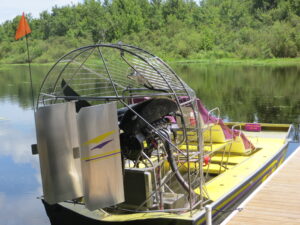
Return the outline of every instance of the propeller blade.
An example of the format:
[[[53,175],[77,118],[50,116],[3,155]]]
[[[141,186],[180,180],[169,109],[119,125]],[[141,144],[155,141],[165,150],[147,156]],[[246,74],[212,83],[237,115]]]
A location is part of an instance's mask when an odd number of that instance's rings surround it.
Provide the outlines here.
[[[81,96],[71,88],[64,79],[62,79],[61,86],[63,90],[63,92],[66,97],[65,99],[68,101],[70,101],[71,99],[67,97],[69,96],[73,96],[71,97],[77,96]],[[76,112],[80,112],[79,111],[81,108],[91,106],[91,104],[85,100],[78,100],[78,102],[77,100],[75,104],[76,106]]]

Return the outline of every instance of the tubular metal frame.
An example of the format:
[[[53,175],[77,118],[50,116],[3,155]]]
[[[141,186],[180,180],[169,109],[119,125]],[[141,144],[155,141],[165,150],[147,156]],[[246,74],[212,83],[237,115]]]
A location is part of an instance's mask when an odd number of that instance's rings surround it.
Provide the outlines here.
[[[60,88],[58,85],[60,80],[70,77],[67,82],[72,84],[72,82],[76,76],[84,76],[81,70],[85,71],[87,75],[96,75],[95,82],[97,82],[96,78],[105,80],[108,84],[106,88],[110,88],[113,95],[89,96],[89,94],[81,96],[68,96],[68,100],[105,101],[116,100],[131,111],[145,123],[162,140],[168,143],[176,153],[185,158],[188,166],[187,179],[189,186],[188,196],[189,206],[186,210],[190,212],[191,217],[194,209],[198,206],[202,209],[204,204],[203,187],[204,178],[202,166],[199,166],[197,173],[198,174],[200,194],[198,202],[193,200],[194,192],[192,185],[190,162],[198,159],[199,165],[203,165],[203,149],[202,126],[199,111],[197,105],[195,92],[177,76],[177,75],[164,61],[152,54],[140,48],[129,45],[121,44],[95,44],[76,49],[68,53],[59,59],[53,66],[46,75],[42,83],[37,101],[36,109],[43,105],[54,104],[60,101],[66,101],[66,96],[61,95],[66,86]],[[198,154],[190,154],[189,145],[187,138],[187,122],[182,115],[183,122],[182,124],[183,138],[182,142],[187,146],[186,153],[179,149],[179,145],[173,142],[135,111],[125,100],[135,98],[142,98],[145,97],[168,97],[174,100],[178,106],[179,114],[183,115],[182,106],[191,108],[193,115],[196,120],[195,129],[197,136],[197,144]],[[120,63],[126,65],[130,68],[136,71],[152,85],[151,87],[141,85],[137,88],[130,85],[126,86],[118,83],[118,79],[122,79],[125,83],[129,77],[119,77],[116,81],[116,76],[112,75],[117,71],[112,67],[104,52],[107,48],[110,51],[117,51],[120,55]],[[94,54],[98,55],[99,63],[104,69],[105,73],[103,75],[92,69],[88,68],[85,64],[90,58]],[[151,194],[160,195],[156,192],[161,192],[161,188],[168,179],[165,179],[163,184],[156,180],[159,184],[155,191]],[[149,93],[132,95],[132,91],[150,91],[155,93]],[[181,96],[186,96],[189,100],[186,102],[180,102]],[[167,211],[179,212],[184,209],[173,209]],[[132,62],[125,57],[133,57]],[[130,63],[140,63],[136,67]],[[128,96],[124,95],[127,91],[131,94]],[[73,72],[72,68],[73,65],[77,66]],[[83,57],[80,62],[76,59]],[[52,87],[48,91],[47,85]],[[54,72],[58,68],[58,73]],[[145,78],[143,74],[146,70]],[[81,82],[80,86],[85,86]],[[85,90],[91,91],[91,88]],[[173,172],[170,177],[174,176]],[[68,73],[68,69],[72,71]],[[154,211],[150,209],[148,212]]]

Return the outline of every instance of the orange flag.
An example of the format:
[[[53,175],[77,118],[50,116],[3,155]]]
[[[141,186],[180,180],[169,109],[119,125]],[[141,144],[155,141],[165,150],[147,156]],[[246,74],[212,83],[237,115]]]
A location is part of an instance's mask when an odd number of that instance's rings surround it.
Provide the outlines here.
[[[15,37],[16,41],[17,40],[30,33],[31,33],[31,30],[26,20],[24,13],[23,14],[20,20],[19,25],[16,32]]]

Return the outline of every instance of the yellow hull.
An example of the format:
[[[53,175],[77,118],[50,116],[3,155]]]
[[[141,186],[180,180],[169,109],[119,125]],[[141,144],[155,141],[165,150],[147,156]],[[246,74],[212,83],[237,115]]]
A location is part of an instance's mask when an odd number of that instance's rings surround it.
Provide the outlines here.
[[[216,210],[213,214],[218,218],[218,210],[225,209],[239,201],[247,195],[270,175],[284,160],[287,146],[286,139],[288,125],[271,125],[267,128],[276,128],[270,131],[255,133],[247,133],[246,135],[254,145],[259,146],[260,150],[250,155],[234,155],[228,159],[229,168],[221,170],[221,174],[216,176],[205,184],[206,193],[206,197],[210,199],[212,204]],[[100,211],[95,211],[91,212],[80,205],[75,207],[72,203],[62,203],[60,206],[84,217],[94,221],[98,221],[99,224],[110,222],[123,222],[127,224],[138,224],[144,221],[143,223],[156,221],[155,224],[203,224],[205,221],[205,210],[200,208],[193,210],[192,214],[188,212],[180,214],[176,214],[163,212],[154,212],[115,214],[107,214]],[[220,171],[217,163],[221,161],[222,155],[221,153],[227,145],[226,143],[221,144],[219,143],[212,146],[206,147],[206,150],[212,149],[220,152],[211,159],[214,166],[211,165],[211,169],[217,175]],[[191,162],[190,167],[192,168],[199,165]],[[196,188],[194,191],[199,194],[199,189]],[[203,166],[204,170],[209,166]],[[192,149],[192,145],[188,147]]]

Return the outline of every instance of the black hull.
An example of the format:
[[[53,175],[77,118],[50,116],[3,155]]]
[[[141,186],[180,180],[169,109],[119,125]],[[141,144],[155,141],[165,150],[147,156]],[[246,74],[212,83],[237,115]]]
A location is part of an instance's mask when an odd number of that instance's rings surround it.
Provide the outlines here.
[[[113,222],[101,221],[93,219],[77,213],[67,208],[66,208],[59,204],[49,205],[46,201],[42,200],[43,203],[47,214],[50,220],[51,224],[52,225],[104,225],[108,224],[113,225],[111,224],[133,225],[152,225],[156,224],[167,225],[188,225],[191,223],[188,221],[174,219],[158,218],[149,219],[145,220],[138,220],[122,222]]]

